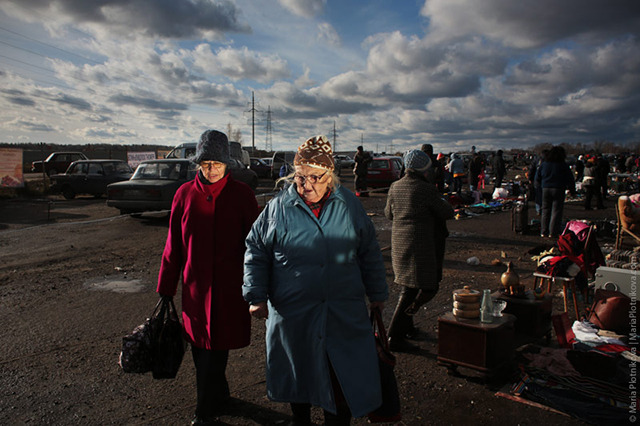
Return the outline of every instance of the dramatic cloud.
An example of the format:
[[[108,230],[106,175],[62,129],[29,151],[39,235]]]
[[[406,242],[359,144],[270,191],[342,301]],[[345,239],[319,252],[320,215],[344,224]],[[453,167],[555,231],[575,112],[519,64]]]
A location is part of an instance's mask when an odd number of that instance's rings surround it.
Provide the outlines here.
[[[562,1],[550,0],[522,0],[515,2],[508,0],[427,0],[421,10],[421,14],[430,20],[429,32],[433,38],[440,40],[452,39],[474,35],[479,35],[506,45],[521,48],[539,47],[545,44],[573,37],[592,39],[610,38],[614,34],[636,33],[640,27],[640,2],[624,0],[566,0]]]
[[[221,74],[235,81],[243,79],[254,80],[263,83],[269,83],[273,81],[290,77],[290,73],[286,62],[276,55],[266,55],[250,51],[245,47],[241,49],[223,48],[214,53],[211,50],[209,44],[201,44],[195,48],[193,53],[194,59],[194,65],[198,67],[203,74]]]
[[[34,20],[29,15],[36,11],[50,17],[55,16],[69,23],[87,23],[96,24],[105,28],[118,28],[121,34],[139,33],[152,37],[188,38],[201,37],[208,39],[215,39],[228,32],[251,32],[250,26],[241,20],[239,12],[234,3],[226,0],[211,1],[207,0],[83,0],[55,0],[51,1],[33,0],[21,0],[15,7],[22,9],[25,19]]]

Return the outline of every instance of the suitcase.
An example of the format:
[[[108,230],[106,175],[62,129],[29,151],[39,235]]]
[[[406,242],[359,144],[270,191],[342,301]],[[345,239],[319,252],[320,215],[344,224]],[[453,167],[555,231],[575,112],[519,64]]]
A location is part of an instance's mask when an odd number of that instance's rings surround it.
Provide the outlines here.
[[[528,224],[528,213],[527,202],[523,203],[516,203],[512,208],[512,218],[511,216],[512,231],[523,234],[527,232]]]
[[[630,297],[632,293],[635,295],[636,282],[639,271],[626,269],[609,267],[603,266],[599,266],[595,273],[594,288],[597,289],[611,290],[618,291]]]

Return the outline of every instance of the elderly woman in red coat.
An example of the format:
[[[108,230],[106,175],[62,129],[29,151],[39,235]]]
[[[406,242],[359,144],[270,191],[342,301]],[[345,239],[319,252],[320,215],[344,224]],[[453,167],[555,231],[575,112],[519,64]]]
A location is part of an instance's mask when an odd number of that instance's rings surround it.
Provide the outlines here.
[[[253,191],[244,183],[234,180],[227,172],[227,164],[230,160],[228,139],[225,134],[214,130],[204,132],[197,146],[194,160],[200,167],[195,179],[182,185],[174,195],[168,235],[162,259],[157,292],[164,297],[175,296],[180,277],[182,280],[182,314],[185,338],[191,344],[197,383],[197,406],[192,425],[206,424],[212,421],[229,393],[225,372],[230,349],[246,347],[250,341],[250,318],[248,306],[242,297],[244,241],[258,213],[258,206]]]

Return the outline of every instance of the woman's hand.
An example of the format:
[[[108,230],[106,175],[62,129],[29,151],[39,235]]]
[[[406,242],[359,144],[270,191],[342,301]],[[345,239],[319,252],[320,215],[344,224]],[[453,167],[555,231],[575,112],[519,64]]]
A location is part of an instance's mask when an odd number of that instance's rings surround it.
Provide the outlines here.
[[[371,310],[378,307],[381,312],[384,310],[384,301],[379,301],[377,302],[370,302],[370,307],[369,305],[370,310]]]
[[[259,318],[264,319],[268,318],[268,310],[267,303],[265,302],[261,302],[254,304],[250,305],[249,309],[250,315],[256,318]]]

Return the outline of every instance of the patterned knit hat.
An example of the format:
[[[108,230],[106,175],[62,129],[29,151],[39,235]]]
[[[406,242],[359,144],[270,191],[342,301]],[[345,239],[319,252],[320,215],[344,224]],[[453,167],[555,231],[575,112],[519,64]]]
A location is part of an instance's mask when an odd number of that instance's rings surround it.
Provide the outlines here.
[[[294,165],[305,165],[333,171],[335,167],[332,148],[329,142],[325,136],[321,135],[310,138],[298,147],[294,160]]]
[[[193,159],[194,163],[200,163],[204,161],[215,161],[227,164],[230,162],[229,145],[227,137],[225,134],[215,130],[206,130],[201,136],[196,148],[196,153]]]
[[[422,172],[426,171],[431,164],[431,160],[428,155],[424,152],[420,150],[410,150],[404,154],[404,163],[406,169],[411,169],[417,172]]]

